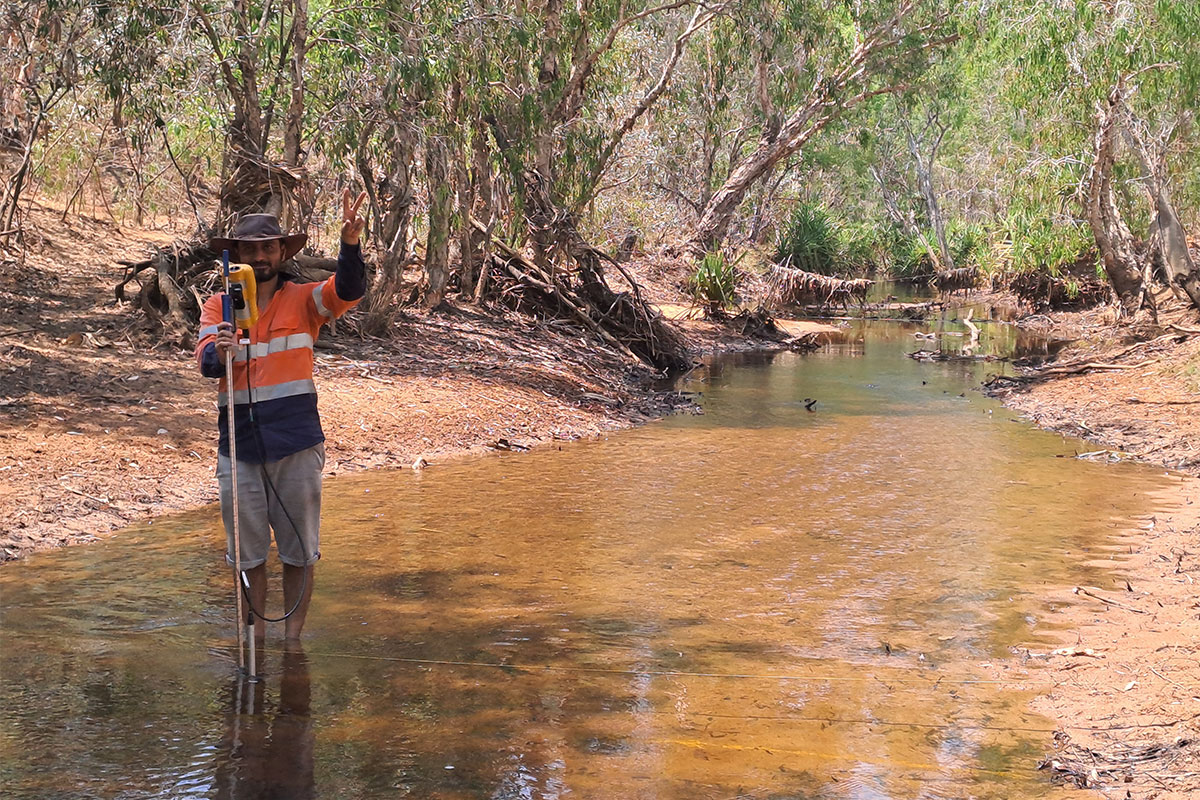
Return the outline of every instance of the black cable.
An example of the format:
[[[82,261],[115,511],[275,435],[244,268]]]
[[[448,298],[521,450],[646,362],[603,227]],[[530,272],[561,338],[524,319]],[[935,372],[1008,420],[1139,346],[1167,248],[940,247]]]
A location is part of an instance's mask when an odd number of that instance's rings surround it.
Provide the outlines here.
[[[274,485],[265,466],[266,448],[254,411],[255,404],[251,379],[251,370],[250,343],[245,344],[246,364],[246,378],[250,424],[255,436],[259,457],[265,460],[259,461],[259,468],[270,492],[274,494],[297,538],[305,564],[302,568],[302,582],[299,594],[293,607],[279,618],[269,618],[254,608],[246,581],[239,581],[243,594],[252,615],[266,622],[281,622],[287,620],[300,606],[307,590],[308,576],[308,555],[303,538],[279,492]],[[230,401],[233,402],[236,394],[230,386]],[[233,513],[239,513],[236,508]],[[238,571],[244,575],[244,571]]]

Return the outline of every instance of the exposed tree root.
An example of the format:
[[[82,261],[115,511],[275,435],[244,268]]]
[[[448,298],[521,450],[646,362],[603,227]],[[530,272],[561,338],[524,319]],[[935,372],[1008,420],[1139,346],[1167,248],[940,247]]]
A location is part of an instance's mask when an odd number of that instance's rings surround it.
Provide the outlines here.
[[[496,252],[487,265],[491,292],[509,306],[534,316],[572,320],[582,325],[618,351],[664,371],[686,369],[691,365],[683,335],[644,300],[640,287],[620,262],[582,239],[570,214],[553,205],[539,175],[527,174],[527,215],[537,255],[529,259],[512,247],[496,239],[489,239]],[[616,293],[608,284],[603,270],[606,263],[619,272],[630,290]],[[488,237],[488,230],[480,221],[472,220],[473,228]]]
[[[789,306],[818,305],[825,307],[836,306],[846,307],[853,303],[863,305],[873,281],[867,279],[841,279],[809,272],[777,264],[771,268],[767,276],[766,305],[777,308]]]
[[[975,267],[962,267],[937,273],[933,281],[939,291],[949,293],[960,291],[965,292],[975,288],[979,280],[979,270]]]

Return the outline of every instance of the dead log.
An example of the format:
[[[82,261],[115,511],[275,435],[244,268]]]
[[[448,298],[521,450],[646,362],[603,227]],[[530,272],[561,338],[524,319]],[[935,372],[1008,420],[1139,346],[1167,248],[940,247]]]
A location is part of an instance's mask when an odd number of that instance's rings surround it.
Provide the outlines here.
[[[966,292],[974,288],[979,280],[979,270],[975,267],[962,267],[938,272],[934,278],[935,285],[939,291],[946,293],[953,293],[959,291]]]
[[[1081,310],[1105,304],[1112,300],[1113,291],[1110,285],[1096,277],[1094,267],[1097,252],[1089,249],[1061,274],[1055,275],[1041,269],[1020,273],[1009,280],[1008,288],[1030,307],[1036,311],[1049,310]]]
[[[979,344],[980,329],[972,321],[974,310],[973,308],[968,310],[962,321],[971,334],[968,342],[964,343],[963,352],[964,355],[974,355],[974,351]]]
[[[558,300],[576,319],[595,332],[605,341],[632,359],[637,360],[638,356],[627,346],[616,338],[588,315],[584,309],[565,296],[561,288],[554,283],[537,265],[521,256],[519,252],[501,242],[496,242],[496,247],[508,257],[502,265],[517,281],[527,283]]]
[[[1155,358],[1132,364],[1118,364],[1103,362],[1091,362],[1075,365],[1046,369],[1039,372],[1039,376],[1048,375],[1072,375],[1094,370],[1115,370],[1113,371],[1136,369],[1158,363],[1161,359]]]
[[[874,281],[867,279],[841,279],[809,272],[784,265],[774,265],[767,274],[766,305],[778,308],[790,306],[817,305],[824,307],[839,306],[846,308],[853,302],[861,306],[865,303],[866,296]]]

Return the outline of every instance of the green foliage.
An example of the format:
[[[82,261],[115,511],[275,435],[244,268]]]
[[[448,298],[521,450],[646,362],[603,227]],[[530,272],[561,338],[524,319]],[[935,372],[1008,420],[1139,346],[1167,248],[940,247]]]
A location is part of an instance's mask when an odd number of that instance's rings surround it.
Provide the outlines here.
[[[891,232],[888,226],[866,221],[849,223],[835,220],[826,207],[812,203],[800,203],[795,208],[774,251],[774,261],[807,272],[842,278],[866,275],[885,262],[890,245]]]
[[[393,0],[358,6],[310,0],[302,164],[321,194],[347,179],[378,182],[379,209],[410,202],[416,235],[424,233],[430,200],[461,201],[478,182],[477,144],[494,190],[495,233],[518,246],[527,245],[527,177],[542,174],[554,204],[577,214],[585,236],[641,234],[643,241],[677,242],[719,188],[803,101],[822,91],[870,27],[895,15],[897,0],[855,4],[817,0],[734,0],[689,41],[665,94],[627,137],[601,177],[594,173],[615,130],[652,85],[696,7],[655,9],[650,0],[598,0],[513,6],[492,0],[415,4]],[[1070,0],[951,4],[919,0],[897,25],[963,36],[957,47],[887,48],[872,56],[853,92],[870,93],[893,83],[905,90],[863,101],[759,182],[731,229],[760,243],[779,233],[774,259],[822,275],[846,277],[885,268],[896,277],[921,278],[933,273],[931,205],[940,208],[955,266],[1060,276],[1090,269],[1094,245],[1081,208],[1098,108],[1119,80],[1130,83],[1130,116],[1159,151],[1169,192],[1191,233],[1200,222],[1200,64],[1198,0]],[[34,55],[40,84],[10,94],[18,105],[59,86],[66,98],[35,143],[33,176],[44,191],[76,192],[94,207],[180,216],[182,171],[205,204],[217,198],[231,117],[226,73],[256,75],[265,125],[263,153],[278,159],[279,129],[291,96],[286,32],[297,7],[194,0],[173,7],[120,0],[17,0],[0,12],[0,74],[16,76]],[[1137,166],[1123,143],[1115,171],[1121,207],[1136,236],[1144,236],[1148,215]],[[699,299],[721,305],[731,303],[737,271],[717,254],[709,254],[689,282]],[[424,144],[435,135],[448,146],[450,180],[432,187],[421,162]],[[36,19],[38,48],[23,53],[17,23]],[[164,132],[181,167],[178,172],[161,147]],[[257,49],[246,57],[240,46],[251,39]],[[35,108],[4,108],[8,118]],[[613,33],[610,49],[589,58]]]
[[[932,277],[934,262],[925,241],[932,243],[932,231],[926,232],[924,241],[920,236],[896,230],[890,240],[888,271],[893,278],[906,281],[928,281]]]
[[[796,269],[828,276],[835,275],[842,266],[839,262],[841,251],[838,229],[825,208],[811,203],[800,203],[796,207],[775,251],[775,260]]]
[[[974,267],[986,269],[991,260],[990,236],[982,224],[955,222],[949,226],[946,233],[948,246],[956,268]]]
[[[713,309],[725,309],[734,305],[738,278],[736,267],[719,252],[710,252],[705,254],[696,271],[687,281],[687,288],[695,300]]]
[[[839,262],[843,265],[843,272],[861,276],[871,273],[885,263],[893,234],[891,228],[885,224],[867,221],[840,224],[836,230]]]
[[[939,254],[930,252],[930,248],[938,248],[936,234],[932,229],[923,230],[920,235],[892,229],[890,233],[887,260],[888,273],[896,279],[908,281],[927,282],[934,278]],[[954,222],[948,226],[946,233],[947,243],[955,268],[967,268],[972,267],[987,271],[997,267],[991,247],[991,236],[986,227],[980,224]]]
[[[1100,268],[1095,255],[1095,241],[1088,227],[1078,222],[1055,222],[1044,216],[1032,217],[1015,213],[1004,221],[1003,233],[1007,270],[1014,274],[1042,272],[1055,277],[1066,275],[1079,265],[1091,259],[1093,273]]]

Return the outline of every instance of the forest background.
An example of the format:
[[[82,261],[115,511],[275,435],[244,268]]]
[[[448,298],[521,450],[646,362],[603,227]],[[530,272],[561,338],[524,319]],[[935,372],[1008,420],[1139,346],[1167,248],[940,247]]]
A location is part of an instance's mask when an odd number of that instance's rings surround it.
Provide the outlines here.
[[[202,242],[247,210],[277,213],[287,229],[309,233],[309,255],[331,250],[333,198],[345,186],[369,194],[368,255],[373,271],[363,330],[383,334],[403,304],[499,303],[571,317],[662,367],[674,359],[637,294],[609,290],[605,276],[635,254],[674,260],[678,281],[715,310],[734,302],[741,277],[786,268],[840,280],[870,275],[1008,287],[1037,302],[1115,299],[1129,316],[1145,309],[1156,279],[1200,307],[1200,278],[1186,246],[1200,206],[1197,116],[1199,3],[1194,0],[960,2],[827,0],[432,2],[292,0],[159,3],[122,0],[13,0],[0,13],[0,133],[5,181],[0,199],[0,259],[16,269],[31,235],[28,207],[34,196],[57,197],[65,210],[172,228],[190,245],[130,270],[139,288],[133,303],[183,343],[212,270]],[[624,302],[625,325],[610,323]]]

